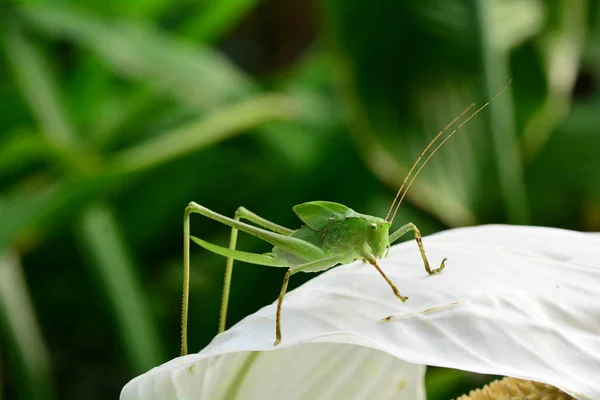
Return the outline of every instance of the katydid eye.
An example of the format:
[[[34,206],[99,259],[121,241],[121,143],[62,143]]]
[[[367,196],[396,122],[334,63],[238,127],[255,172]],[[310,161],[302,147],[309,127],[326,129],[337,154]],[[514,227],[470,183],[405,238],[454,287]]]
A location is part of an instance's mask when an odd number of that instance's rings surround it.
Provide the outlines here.
[[[377,228],[377,224],[373,223],[372,225],[371,223],[371,228],[372,230],[376,230]]]

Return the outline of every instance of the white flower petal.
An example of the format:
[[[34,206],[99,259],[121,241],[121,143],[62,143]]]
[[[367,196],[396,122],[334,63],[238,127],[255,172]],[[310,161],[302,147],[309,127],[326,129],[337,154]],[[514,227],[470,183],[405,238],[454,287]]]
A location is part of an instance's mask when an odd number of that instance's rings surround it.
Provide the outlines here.
[[[217,400],[222,399],[256,400],[273,399],[361,399],[365,398],[411,400],[425,400],[424,381],[425,366],[408,363],[382,351],[340,343],[320,343],[316,344],[302,344],[279,351],[263,352],[236,352],[210,357],[200,354],[181,357],[152,370],[129,383],[121,393],[121,399],[175,399],[180,400],[203,399]]]
[[[367,372],[355,359],[366,357],[383,366],[377,370],[390,374],[378,377],[387,391],[401,376],[407,384],[405,391],[414,397],[423,388],[409,380],[419,374],[408,364],[390,362],[381,352],[412,363],[441,366],[534,380],[554,385],[579,399],[600,399],[600,239],[595,235],[548,228],[497,226],[484,226],[451,230],[425,238],[424,244],[433,268],[444,256],[449,258],[446,269],[438,275],[429,276],[425,273],[416,244],[412,240],[393,247],[389,259],[381,261],[381,267],[409,300],[403,304],[395,298],[386,283],[371,265],[358,262],[328,271],[287,295],[283,307],[282,344],[273,348],[275,307],[271,305],[248,317],[216,338],[201,353],[174,360],[135,379],[124,388],[121,399],[166,398],[166,389],[181,393],[179,399],[221,398],[235,370],[248,356],[249,350],[278,351],[270,353],[261,353],[243,383],[244,398],[264,398],[271,384],[286,395],[278,398],[305,398],[309,392],[303,392],[303,382],[313,382],[324,376],[341,387],[356,384]],[[339,356],[340,362],[331,368],[322,361]],[[193,380],[184,376],[190,365],[196,365]],[[379,321],[389,315],[400,316],[389,321]],[[355,347],[344,357],[351,344],[363,347]],[[212,368],[200,371],[208,363]]]

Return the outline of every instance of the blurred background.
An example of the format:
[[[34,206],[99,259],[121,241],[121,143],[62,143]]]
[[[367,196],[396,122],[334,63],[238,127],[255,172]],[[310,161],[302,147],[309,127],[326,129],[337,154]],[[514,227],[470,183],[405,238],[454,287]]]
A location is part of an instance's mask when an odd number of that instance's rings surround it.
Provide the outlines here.
[[[407,171],[427,142],[470,103],[483,104],[513,79],[511,87],[447,143],[417,178],[400,210],[396,224],[413,221],[425,235],[459,226],[492,223],[541,225],[587,231],[600,229],[600,3],[593,0],[322,0],[250,0],[2,1],[0,8],[0,399],[116,399],[122,386],[134,376],[179,355],[183,209],[192,200],[230,217],[240,204],[277,223],[293,228],[300,224],[290,207],[309,200],[338,201],[360,212],[383,217]],[[200,351],[216,334],[224,259],[192,246],[190,351]],[[238,264],[232,283],[229,325],[277,299],[284,271]],[[429,368],[426,387],[430,399],[448,399],[492,379],[459,371]],[[227,244],[228,228],[195,216],[191,233],[215,243]],[[245,235],[239,241],[243,250],[266,252],[271,247]],[[315,275],[293,278],[292,288]]]

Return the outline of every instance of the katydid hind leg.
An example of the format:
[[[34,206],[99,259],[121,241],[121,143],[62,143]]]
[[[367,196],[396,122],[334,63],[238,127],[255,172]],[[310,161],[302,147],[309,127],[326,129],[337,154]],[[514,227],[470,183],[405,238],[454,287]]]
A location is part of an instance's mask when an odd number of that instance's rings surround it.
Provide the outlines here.
[[[305,253],[306,258],[316,258],[321,255],[322,251],[309,243],[297,240],[289,236],[292,231],[286,228],[270,222],[243,208],[238,209],[240,215],[236,215],[238,220],[227,218],[195,203],[191,202],[184,211],[183,276],[182,315],[181,322],[181,356],[186,355],[188,351],[187,336],[189,301],[190,273],[190,243],[192,239],[211,251],[220,254],[224,251],[231,250],[225,257],[231,258],[231,251],[235,252],[235,247],[237,239],[237,231],[232,233],[229,249],[214,245],[197,239],[190,236],[190,220],[191,214],[196,213],[251,234],[269,242],[273,242],[285,248],[291,247],[291,251],[298,253]],[[245,261],[260,265],[282,267],[271,257],[265,255],[242,252]],[[233,262],[228,260],[228,265],[232,264],[226,269],[226,283],[224,289],[223,297],[228,299],[229,287]],[[238,222],[240,217],[249,217],[256,224],[277,231],[273,232]],[[220,325],[224,330],[227,301],[222,306]]]
[[[190,267],[190,217],[191,211],[189,207],[186,207],[184,214],[184,225],[183,232],[184,230],[183,257],[183,283],[182,306],[181,329],[181,356],[187,355],[187,329],[188,317],[189,295]]]
[[[191,213],[197,213],[228,226],[239,229],[241,231],[256,237],[273,245],[281,248],[303,259],[312,260],[319,260],[327,256],[320,247],[306,241],[294,237],[286,232],[286,234],[278,233],[249,224],[224,216],[194,202],[191,202],[186,209]],[[270,223],[271,227],[278,226],[277,224]],[[260,221],[267,221],[263,219],[259,217]],[[287,228],[279,227],[285,229]]]
[[[295,232],[293,230],[278,224],[272,222],[254,213],[242,206],[237,209],[235,214],[236,220],[245,219],[253,223],[271,231],[284,235],[290,235]]]
[[[267,220],[250,211],[244,207],[240,207],[235,211],[234,220],[237,221],[244,219],[263,227],[274,232],[286,235],[293,233],[293,230],[287,228]],[[226,321],[229,297],[232,275],[234,259],[233,257],[227,257],[222,296],[218,332],[220,333],[224,331],[226,327]],[[237,238],[239,230],[232,226],[229,247],[230,250],[236,250]]]
[[[420,232],[418,228],[411,222],[401,227],[389,236],[389,240],[390,244],[394,242],[404,235],[410,231],[414,232],[415,239],[422,257],[424,265],[426,270],[429,275],[436,274],[440,272],[444,269],[447,258],[443,259],[439,267],[435,269],[431,269],[429,262],[426,255],[424,247],[422,241],[422,237]]]

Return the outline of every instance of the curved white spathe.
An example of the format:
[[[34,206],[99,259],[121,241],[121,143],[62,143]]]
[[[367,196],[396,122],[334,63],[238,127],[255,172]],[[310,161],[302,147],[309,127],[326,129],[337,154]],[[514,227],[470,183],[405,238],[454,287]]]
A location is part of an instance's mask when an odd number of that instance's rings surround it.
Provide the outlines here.
[[[121,392],[121,399],[223,399],[233,392],[241,399],[287,398],[357,399],[366,398],[424,399],[422,365],[433,365],[535,380],[556,386],[578,399],[600,399],[600,238],[596,235],[549,228],[505,226],[483,226],[451,230],[424,238],[424,245],[433,268],[444,257],[448,257],[446,269],[438,275],[428,276],[424,270],[416,244],[409,241],[393,247],[388,258],[379,264],[409,301],[401,303],[372,266],[358,262],[329,270],[285,296],[283,308],[282,344],[273,348],[275,305],[265,307],[216,337],[202,352],[173,360],[130,381]],[[379,320],[390,315],[398,316],[388,321]]]

